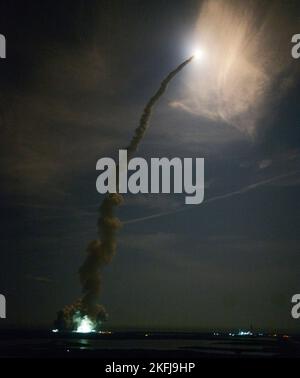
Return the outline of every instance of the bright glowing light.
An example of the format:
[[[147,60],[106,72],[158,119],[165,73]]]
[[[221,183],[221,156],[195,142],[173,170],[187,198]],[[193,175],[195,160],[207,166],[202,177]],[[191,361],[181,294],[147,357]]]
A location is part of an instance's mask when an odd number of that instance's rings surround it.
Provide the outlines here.
[[[239,336],[251,336],[254,334],[250,331],[246,331],[240,330],[238,333]]]
[[[198,48],[194,50],[193,55],[194,59],[197,60],[202,60],[204,58],[205,54],[203,50]]]
[[[94,328],[94,324],[93,323],[88,317],[89,316],[84,316],[81,320],[76,330],[76,332],[81,333],[88,333],[95,332]]]
[[[229,333],[229,336],[253,336],[253,332],[249,331],[247,331],[239,330],[238,333],[234,333],[234,332]]]

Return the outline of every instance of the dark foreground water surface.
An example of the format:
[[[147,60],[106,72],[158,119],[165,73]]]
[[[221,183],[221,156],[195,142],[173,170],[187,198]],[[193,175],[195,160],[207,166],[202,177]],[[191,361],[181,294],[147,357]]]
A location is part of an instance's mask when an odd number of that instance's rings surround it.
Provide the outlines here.
[[[179,332],[115,332],[104,334],[84,334],[61,332],[54,333],[50,331],[6,331],[0,331],[0,357],[42,357],[93,358],[195,358],[210,357],[214,358],[223,357],[233,358],[238,357],[258,358],[283,357],[300,357],[300,337],[289,335],[233,336],[222,334],[185,333]]]

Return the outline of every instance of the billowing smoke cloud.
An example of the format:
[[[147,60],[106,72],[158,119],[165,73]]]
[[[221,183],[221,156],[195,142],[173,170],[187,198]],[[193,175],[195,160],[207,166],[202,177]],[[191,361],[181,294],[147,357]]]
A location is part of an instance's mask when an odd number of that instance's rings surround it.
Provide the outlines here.
[[[123,197],[119,194],[107,194],[100,207],[100,215],[98,221],[98,231],[99,239],[91,241],[87,248],[87,256],[79,271],[80,280],[82,287],[82,298],[72,305],[66,307],[58,313],[58,317],[55,324],[58,329],[78,329],[79,325],[79,320],[83,319],[87,316],[93,322],[95,331],[99,328],[102,322],[107,316],[103,307],[98,304],[101,288],[101,271],[104,266],[110,263],[116,251],[116,235],[117,231],[121,226],[121,222],[114,214],[115,208],[121,205],[123,201]],[[137,149],[148,127],[151,114],[154,107],[157,102],[167,89],[169,82],[194,58],[191,57],[178,66],[175,70],[171,71],[161,83],[159,88],[146,104],[134,135],[127,148],[128,156],[131,157]]]
[[[71,331],[76,330],[80,327],[81,321],[84,317],[84,307],[81,298],[74,303],[70,305],[66,305],[63,309],[58,312],[57,317],[54,323],[55,328],[60,330],[64,330]],[[92,310],[97,311],[97,315],[92,318],[93,330],[99,331],[102,324],[107,318],[107,314],[103,306],[98,305]]]
[[[274,1],[236,0],[219,1],[215,0],[207,0],[203,5],[199,16],[194,37],[196,45],[203,49],[204,55],[200,63],[192,67],[187,75],[186,86],[180,99],[170,105],[196,115],[203,116],[215,121],[222,121],[235,126],[243,132],[253,135],[265,114],[276,102],[293,84],[299,65],[291,57],[291,38],[297,29],[297,16],[293,16],[292,3]]]
[[[100,216],[98,220],[98,231],[100,240],[95,240],[91,241],[87,249],[87,257],[79,271],[81,285],[82,285],[83,296],[82,300],[83,310],[86,314],[92,318],[95,318],[98,314],[98,302],[101,286],[101,279],[100,272],[102,267],[110,263],[116,251],[116,231],[120,228],[121,224],[118,218],[114,216],[114,209],[123,202],[122,196],[116,193],[107,195],[100,207]]]

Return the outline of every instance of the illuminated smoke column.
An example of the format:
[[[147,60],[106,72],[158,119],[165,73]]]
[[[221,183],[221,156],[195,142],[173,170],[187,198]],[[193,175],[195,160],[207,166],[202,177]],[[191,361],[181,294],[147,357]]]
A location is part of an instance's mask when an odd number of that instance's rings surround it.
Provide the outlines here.
[[[156,93],[152,96],[146,105],[144,109],[141,117],[139,122],[139,126],[136,128],[135,133],[130,143],[127,148],[129,159],[133,153],[137,150],[138,146],[142,139],[149,125],[149,120],[153,109],[155,105],[163,94],[164,94],[167,89],[169,83],[186,65],[192,61],[193,57],[192,56],[177,67],[175,70],[171,71],[161,83],[159,88]]]
[[[80,282],[82,286],[82,298],[73,305],[66,307],[58,313],[58,318],[56,322],[56,327],[60,329],[64,328],[80,330],[90,324],[94,325],[92,328],[98,329],[97,325],[106,319],[106,313],[103,307],[98,304],[101,288],[101,269],[106,265],[110,263],[116,251],[116,235],[117,231],[121,226],[121,222],[114,214],[115,209],[122,204],[123,200],[122,196],[117,193],[115,194],[108,194],[104,199],[100,207],[100,212],[98,220],[98,231],[99,239],[91,241],[87,248],[87,257],[79,270]],[[192,61],[193,57],[190,57],[169,73],[161,83],[159,88],[146,104],[140,119],[139,124],[135,131],[134,135],[127,148],[129,158],[133,155],[142,139],[149,125],[150,116],[155,105],[167,89],[169,83],[186,65]],[[78,323],[78,316],[82,318]],[[83,327],[83,321],[85,326]]]

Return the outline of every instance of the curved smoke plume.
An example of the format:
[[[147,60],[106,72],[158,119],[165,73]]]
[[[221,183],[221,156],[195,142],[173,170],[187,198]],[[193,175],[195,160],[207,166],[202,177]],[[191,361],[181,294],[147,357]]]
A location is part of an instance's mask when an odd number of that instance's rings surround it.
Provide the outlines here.
[[[152,96],[146,105],[144,109],[141,117],[139,122],[139,126],[136,128],[135,133],[130,143],[127,148],[128,155],[129,159],[136,150],[137,150],[138,146],[142,139],[148,127],[150,118],[153,108],[156,103],[165,92],[170,82],[174,77],[178,73],[189,63],[193,60],[193,55],[178,66],[178,67],[169,73],[166,77],[161,83],[159,88],[156,93]]]
[[[107,316],[103,307],[98,304],[101,288],[101,271],[104,266],[110,263],[116,251],[116,235],[117,231],[121,226],[121,222],[114,214],[115,208],[121,205],[123,201],[123,197],[117,193],[113,193],[106,196],[101,204],[98,222],[98,231],[99,239],[91,241],[87,248],[87,256],[79,271],[80,281],[82,288],[82,298],[73,305],[64,307],[66,308],[59,312],[56,325],[59,329],[63,328],[72,329],[77,328],[78,320],[78,316],[88,316],[95,324],[99,325]],[[129,158],[133,155],[142,139],[149,125],[150,116],[155,105],[167,89],[169,83],[193,58],[193,56],[179,65],[175,70],[171,71],[161,83],[159,88],[146,104],[140,119],[139,124],[135,131],[134,135],[127,148]]]

